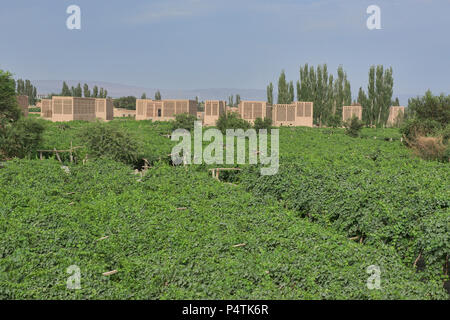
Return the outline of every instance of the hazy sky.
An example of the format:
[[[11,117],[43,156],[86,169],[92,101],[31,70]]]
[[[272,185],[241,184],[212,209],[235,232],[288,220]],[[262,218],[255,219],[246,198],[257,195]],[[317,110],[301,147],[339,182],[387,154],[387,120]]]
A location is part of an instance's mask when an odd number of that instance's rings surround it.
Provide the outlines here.
[[[153,88],[182,89],[217,88],[245,88],[264,89],[269,81],[276,82],[281,69],[285,69],[289,80],[298,80],[300,65],[326,63],[333,74],[340,63],[348,74],[354,96],[360,86],[366,87],[369,65],[378,64],[394,67],[394,95],[421,94],[429,87],[434,93],[450,92],[450,0],[198,0],[130,0],[126,1],[74,0],[1,0],[0,23],[0,69],[10,70],[18,77],[34,80],[97,80]],[[66,29],[67,7],[73,3],[81,7],[81,30]],[[381,7],[381,30],[368,30],[366,9],[371,3]]]

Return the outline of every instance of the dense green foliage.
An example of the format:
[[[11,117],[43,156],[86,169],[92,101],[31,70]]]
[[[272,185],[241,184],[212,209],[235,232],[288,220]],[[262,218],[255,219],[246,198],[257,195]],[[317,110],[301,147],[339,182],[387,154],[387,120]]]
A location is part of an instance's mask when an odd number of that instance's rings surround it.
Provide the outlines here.
[[[251,124],[245,120],[241,118],[238,114],[231,112],[226,113],[228,114],[222,114],[216,122],[216,127],[224,134],[225,134],[227,129],[241,129],[246,130],[250,128],[251,128]]]
[[[173,123],[172,129],[174,130],[179,129],[184,129],[192,132],[194,129],[194,125],[195,121],[198,121],[197,117],[193,115],[185,113],[186,114],[177,114]]]
[[[409,100],[408,111],[409,120],[404,123],[399,131],[405,136],[405,144],[412,148],[418,155],[427,160],[440,160],[446,162],[450,162],[450,147],[449,143],[450,131],[450,95],[446,97],[442,94],[439,96],[433,96],[431,91],[427,91],[423,97],[414,98]]]
[[[24,95],[28,96],[28,104],[31,105],[35,105],[35,104],[37,100],[37,88],[32,85],[30,80],[26,80],[18,79],[16,82],[16,91],[18,95]]]
[[[115,99],[114,99],[113,103],[115,108],[121,108],[131,110],[136,110],[136,97],[132,96],[127,96],[129,97],[122,97]]]
[[[89,151],[89,156],[95,158],[107,158],[128,164],[136,164],[138,160],[138,147],[136,142],[130,134],[122,128],[109,126],[101,122],[97,122],[88,125],[79,132],[80,141],[86,146]]]
[[[109,160],[92,161],[84,165],[71,166],[69,171],[62,170],[56,161],[10,161],[6,167],[0,170],[1,197],[0,210],[0,299],[278,299],[437,299],[446,297],[439,283],[434,281],[423,282],[411,268],[405,267],[392,249],[384,246],[361,245],[299,217],[296,211],[287,210],[270,200],[258,198],[244,191],[241,187],[223,184],[210,178],[206,172],[163,166],[151,168],[143,178],[133,175],[129,167]],[[366,268],[373,263],[381,267],[381,290],[369,290],[366,286],[367,277]],[[79,266],[81,273],[81,290],[70,290],[65,287],[69,275],[65,270],[72,265]],[[103,276],[104,271],[118,270],[112,276]]]
[[[427,162],[415,157],[397,140],[398,133],[391,142],[383,138],[383,133],[396,131],[364,129],[361,135],[362,139],[351,139],[335,129],[323,129],[291,128],[283,130],[280,138],[281,150],[280,169],[278,174],[273,176],[260,176],[256,167],[250,167],[239,177],[242,182],[260,198],[271,197],[282,202],[287,208],[295,210],[298,214],[324,226],[332,228],[349,237],[355,237],[370,245],[386,244],[393,247],[402,257],[406,265],[411,266],[421,253],[426,265],[424,277],[438,279],[443,276],[446,261],[445,257],[450,251],[449,232],[450,198],[450,171],[447,163]]]
[[[23,157],[31,155],[36,149],[38,144],[41,140],[41,135],[44,127],[34,119],[23,119],[17,103],[16,94],[15,83],[10,73],[0,70],[0,160],[16,157]]]
[[[428,90],[423,97],[411,98],[408,103],[408,108],[411,115],[415,118],[419,120],[430,120],[435,121],[439,123],[444,126],[450,124],[450,95],[445,96],[443,93],[439,96],[434,96],[430,90]]]
[[[375,66],[371,66],[369,72],[369,81],[367,91],[367,95],[360,86],[358,97],[358,103],[361,104],[363,112],[363,120],[366,125],[370,125],[385,126],[388,119],[390,107],[393,105],[398,105],[398,102],[392,101],[393,89],[394,84],[392,67],[386,69],[381,65]]]
[[[44,128],[42,124],[34,119],[30,118],[22,118],[12,124],[8,124],[0,128],[0,159],[17,157],[21,158],[32,155],[34,154],[42,140],[42,135]]]
[[[264,120],[260,118],[256,118],[253,125],[254,128],[258,133],[260,129],[264,129],[269,130],[272,126],[272,119],[270,118],[264,118]]]
[[[16,121],[20,118],[21,112],[18,105],[16,97],[15,88],[15,84],[14,80],[9,72],[5,72],[0,69],[0,127],[8,123]]]
[[[171,149],[174,144],[165,135],[170,134],[172,127],[171,123],[157,122],[152,122],[151,120],[139,121],[121,119],[102,123],[101,127],[110,128],[115,131],[126,132],[127,140],[132,140],[131,144],[137,148],[137,160],[145,159],[150,163],[161,160],[161,158],[168,159],[168,155],[171,153]],[[43,140],[40,145],[40,149],[57,150],[67,150],[71,145],[76,146],[84,147],[76,150],[75,158],[81,161],[88,155],[88,159],[98,151],[96,150],[90,150],[89,146],[84,143],[83,135],[79,133],[91,125],[82,121],[74,121],[67,123],[54,123],[44,120],[39,121],[44,125],[45,129],[43,136]],[[69,155],[64,154],[60,154],[63,159]],[[93,141],[93,143],[102,143],[98,142]]]
[[[352,137],[358,137],[364,125],[356,116],[353,116],[352,118],[345,122],[344,121],[344,126],[346,129],[346,134]]]
[[[167,138],[173,128],[170,122],[119,120],[94,124],[78,121],[59,123],[38,120],[45,128],[40,149],[66,149],[71,146],[84,146],[76,151],[76,159],[90,158],[85,165],[80,160],[73,164],[61,155],[69,170],[63,170],[60,163],[52,159],[8,161],[0,171],[0,298],[67,299],[167,299],[248,299],[431,299],[448,298],[441,285],[447,279],[445,265],[450,249],[450,174],[448,163],[428,162],[414,156],[400,141],[401,133],[394,129],[362,129],[358,139],[351,138],[341,129],[280,128],[280,170],[275,176],[261,176],[258,166],[241,165],[243,172],[221,178],[235,183],[229,184],[212,179],[207,169],[216,165],[176,167],[168,165],[173,142]],[[131,166],[105,159],[93,159],[96,149],[82,138],[95,127],[92,137],[126,132],[127,141],[136,144],[136,157],[148,159],[152,166],[143,175],[134,175]],[[66,290],[66,268],[74,264],[81,268],[81,290]],[[368,290],[366,268],[371,265],[381,266],[381,290]],[[119,272],[108,277],[101,274],[112,269]]]

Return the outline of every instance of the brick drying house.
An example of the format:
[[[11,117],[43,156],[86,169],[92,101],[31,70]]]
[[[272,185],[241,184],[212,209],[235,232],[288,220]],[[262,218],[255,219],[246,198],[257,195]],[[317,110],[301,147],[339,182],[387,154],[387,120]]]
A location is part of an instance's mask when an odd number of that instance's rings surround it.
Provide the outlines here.
[[[225,114],[226,112],[226,103],[225,101],[215,100],[206,100],[205,103],[205,108],[203,121],[204,125],[209,126],[214,126],[221,115]]]
[[[405,112],[405,107],[403,106],[391,106],[389,112],[389,116],[387,122],[387,126],[391,127],[397,125],[403,120]]]
[[[116,117],[130,117],[135,118],[136,116],[136,110],[133,110],[121,108],[113,108],[113,116]]]
[[[91,121],[96,119],[96,98],[67,97],[61,96],[54,96],[52,99],[52,121],[57,122],[77,120],[82,120]]]
[[[45,119],[52,120],[52,100],[50,99],[42,99],[41,102],[40,106],[41,108],[41,114],[40,116]]]
[[[95,104],[96,118],[105,120],[110,121],[108,120],[113,120],[114,116],[114,110],[113,103],[112,99],[102,98],[96,98],[95,100]]]
[[[160,100],[140,99],[136,99],[136,120],[145,120],[150,119],[156,121],[163,121],[174,120],[176,115],[186,113],[197,116],[197,102],[193,100]]]
[[[272,110],[272,122],[274,126],[300,126],[313,127],[313,102],[301,102],[297,101],[290,104],[277,104],[273,105]]]
[[[29,105],[28,100],[28,96],[24,95],[21,95],[17,96],[17,101],[20,108],[24,116],[27,117],[29,112],[28,109]]]
[[[360,105],[353,105],[351,106],[343,106],[342,113],[342,121],[344,122],[351,119],[355,116],[360,120],[362,120],[362,106]]]
[[[248,122],[253,123],[255,119],[259,118],[263,119],[272,117],[272,107],[264,101],[241,101],[239,105],[239,109],[238,109],[240,117]]]

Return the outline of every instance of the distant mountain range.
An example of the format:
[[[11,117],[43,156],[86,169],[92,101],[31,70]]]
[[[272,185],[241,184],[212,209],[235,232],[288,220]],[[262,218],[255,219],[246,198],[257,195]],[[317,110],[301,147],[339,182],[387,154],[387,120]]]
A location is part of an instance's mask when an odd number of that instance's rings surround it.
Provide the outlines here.
[[[159,89],[161,93],[163,99],[194,99],[197,95],[200,101],[212,99],[227,100],[229,96],[239,94],[242,100],[249,100],[266,101],[267,97],[266,90],[260,89],[215,88],[210,88],[208,89],[195,89],[191,90],[175,89]],[[83,86],[84,83],[87,83],[91,91],[94,86],[102,87],[108,91],[108,96],[115,98],[126,96],[134,96],[138,98],[145,92],[148,98],[153,98],[155,93],[158,89],[141,87],[107,82],[97,81],[67,80],[68,87],[75,86],[79,83]],[[37,88],[38,94],[44,94],[57,93],[61,92],[63,80],[33,80],[32,84]],[[393,98],[399,96],[400,104],[406,106],[409,98],[417,96],[419,94],[402,94],[396,95],[394,94]],[[276,100],[276,89],[273,96]]]
[[[210,89],[195,89],[191,90],[175,89],[159,89],[163,99],[194,99],[197,95],[200,101],[204,100],[213,99],[228,100],[228,96],[239,94],[242,100],[266,100],[266,90],[252,89],[217,88],[212,88]],[[76,86],[80,83],[82,87],[84,83],[88,84],[90,91],[96,84],[99,88],[102,87],[108,91],[108,96],[115,98],[126,96],[135,96],[139,98],[145,92],[148,98],[152,98],[158,89],[126,85],[121,84],[97,81],[67,80],[66,82],[69,87]],[[33,80],[32,84],[37,88],[38,94],[44,94],[57,93],[61,92],[63,80]]]

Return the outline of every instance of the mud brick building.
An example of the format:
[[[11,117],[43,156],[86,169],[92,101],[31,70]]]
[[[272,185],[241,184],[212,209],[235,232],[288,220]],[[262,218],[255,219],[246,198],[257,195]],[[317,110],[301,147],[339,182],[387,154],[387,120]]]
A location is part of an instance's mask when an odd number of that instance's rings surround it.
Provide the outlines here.
[[[92,121],[96,119],[96,107],[95,98],[68,97],[60,96],[53,96],[52,99],[52,122],[61,122],[66,121],[79,120]]]

